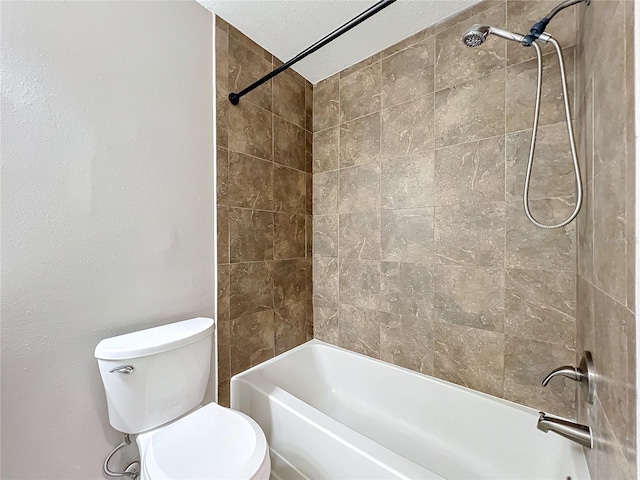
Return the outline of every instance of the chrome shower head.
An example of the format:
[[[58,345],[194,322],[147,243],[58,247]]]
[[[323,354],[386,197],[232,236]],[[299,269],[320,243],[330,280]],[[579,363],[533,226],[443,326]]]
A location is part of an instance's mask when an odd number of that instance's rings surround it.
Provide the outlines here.
[[[519,42],[521,43],[524,39],[523,35],[518,34],[497,28],[485,25],[475,24],[465,33],[462,39],[465,44],[469,47],[477,47],[483,44],[489,33],[506,39]]]
[[[490,31],[490,27],[483,25],[479,25],[477,24],[472,26],[470,30],[465,33],[462,39],[466,46],[474,48],[479,46],[483,44],[487,37]]]

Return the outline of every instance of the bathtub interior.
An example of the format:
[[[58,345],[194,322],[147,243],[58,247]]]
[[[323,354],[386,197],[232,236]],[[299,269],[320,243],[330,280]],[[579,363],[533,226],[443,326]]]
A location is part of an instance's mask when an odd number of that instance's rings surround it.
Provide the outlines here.
[[[537,412],[528,408],[347,351],[316,340],[312,341],[245,373],[248,382],[253,375],[287,392],[313,408],[416,464],[446,478],[562,478],[588,478],[580,447],[552,434],[544,434],[536,429]]]

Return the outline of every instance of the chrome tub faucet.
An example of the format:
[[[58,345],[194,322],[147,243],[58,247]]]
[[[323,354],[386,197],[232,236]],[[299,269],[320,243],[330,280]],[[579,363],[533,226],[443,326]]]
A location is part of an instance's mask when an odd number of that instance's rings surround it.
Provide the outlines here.
[[[579,424],[541,412],[540,413],[537,424],[538,429],[546,433],[550,431],[554,432],[587,448],[593,449],[593,435],[590,427],[585,425]]]

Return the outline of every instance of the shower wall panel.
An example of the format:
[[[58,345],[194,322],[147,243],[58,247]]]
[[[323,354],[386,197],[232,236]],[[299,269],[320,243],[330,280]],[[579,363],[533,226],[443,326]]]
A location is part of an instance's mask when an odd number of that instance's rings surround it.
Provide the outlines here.
[[[578,304],[577,351],[592,350],[598,375],[595,404],[589,407],[580,396],[578,402],[578,419],[594,427],[597,449],[586,452],[592,478],[637,478],[636,451],[636,420],[635,297],[635,188],[633,14],[634,2],[593,0],[589,7],[581,6],[578,12],[577,79],[576,83],[578,135],[583,177],[585,181],[585,204],[578,218],[577,239],[577,294]]]
[[[545,389],[539,383],[552,368],[575,362],[576,312],[576,223],[559,230],[540,230],[527,221],[521,204],[535,96],[536,64],[531,50],[492,36],[481,48],[465,48],[460,37],[473,23],[485,23],[523,33],[554,6],[555,2],[487,1],[409,38],[325,80],[314,86],[313,229],[313,296],[315,337],[370,356],[556,414],[575,418],[575,383],[557,378]],[[573,210],[574,188],[557,61],[545,47],[545,75],[538,147],[531,192],[533,214],[546,222],[559,222]],[[570,86],[573,93],[576,9],[562,11],[548,29],[564,46]]]
[[[311,247],[312,85],[290,69],[243,97],[238,106],[231,105],[227,98],[230,92],[240,90],[281,64],[279,60],[221,19],[216,17],[217,176],[219,393],[221,403],[227,405],[229,400],[229,380],[231,376],[304,342],[312,336],[311,275]]]

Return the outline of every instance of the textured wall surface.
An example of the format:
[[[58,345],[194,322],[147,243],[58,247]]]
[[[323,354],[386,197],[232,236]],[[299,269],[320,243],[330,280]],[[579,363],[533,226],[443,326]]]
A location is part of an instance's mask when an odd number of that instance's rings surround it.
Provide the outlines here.
[[[218,253],[219,384],[220,402],[227,405],[229,396],[229,377],[306,341],[312,334],[311,305],[311,150],[312,94],[311,85],[290,69],[241,99],[238,106],[231,105],[227,98],[229,91],[239,91],[279,65],[279,60],[218,17],[216,23],[217,175]]]
[[[635,297],[635,194],[633,32],[633,2],[594,0],[589,7],[581,6],[578,12],[577,81],[577,109],[578,131],[583,177],[586,181],[585,204],[578,218],[577,283],[578,324],[577,351],[592,350],[598,374],[596,404],[588,407],[579,396],[578,405],[579,419],[595,428],[597,448],[587,454],[592,478],[623,479],[637,479],[636,450],[636,422]]]
[[[535,95],[535,51],[491,36],[481,48],[465,48],[460,37],[473,23],[486,23],[522,33],[554,6],[556,2],[488,1],[422,32],[314,86],[313,272],[314,336],[343,347],[556,414],[575,417],[575,385],[560,379],[544,389],[539,382],[556,366],[573,363],[575,356],[575,222],[561,230],[542,230],[529,223],[522,209],[522,194]],[[558,66],[554,56],[546,56],[541,122],[531,199],[533,213],[545,223],[564,219],[573,209],[574,185],[562,103]],[[576,10],[561,12],[549,30],[563,46],[573,93]]]
[[[104,338],[183,319],[214,315],[214,226],[211,14],[194,2],[3,2],[1,34],[2,132],[2,336],[2,479],[99,479],[104,458],[122,438],[108,423],[105,393],[93,354],[96,344]],[[126,455],[136,455],[134,447]]]

